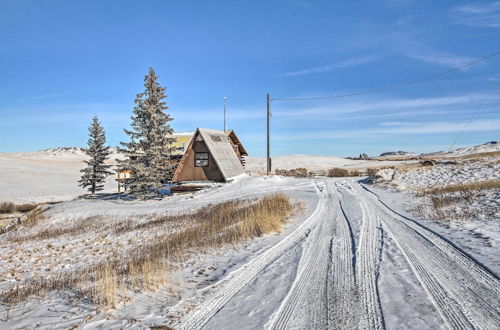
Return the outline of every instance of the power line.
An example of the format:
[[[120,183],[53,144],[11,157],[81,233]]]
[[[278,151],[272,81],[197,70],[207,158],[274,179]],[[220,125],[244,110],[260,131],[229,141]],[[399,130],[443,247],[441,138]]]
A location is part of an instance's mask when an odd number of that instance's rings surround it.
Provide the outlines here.
[[[435,74],[414,80],[409,81],[397,84],[384,87],[355,92],[346,94],[342,94],[330,96],[315,97],[299,98],[274,98],[270,101],[297,101],[320,100],[327,99],[340,98],[373,93],[393,89],[395,89],[419,83],[424,81],[429,80],[440,77],[445,75],[488,60],[493,57],[500,55],[500,52],[496,52],[494,53],[479,59],[451,69]]]
[[[468,127],[478,112],[482,107],[484,103],[488,96],[489,95],[485,95],[478,107],[475,110],[464,127],[462,131],[460,131],[454,140],[449,149],[448,152],[449,153],[455,145],[458,140]]]

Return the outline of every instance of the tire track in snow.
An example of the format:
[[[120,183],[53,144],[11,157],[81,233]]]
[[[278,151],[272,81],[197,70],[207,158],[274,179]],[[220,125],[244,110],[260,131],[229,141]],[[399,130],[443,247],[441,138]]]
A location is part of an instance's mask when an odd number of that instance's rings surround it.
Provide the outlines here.
[[[328,280],[329,290],[328,304],[329,310],[329,328],[346,328],[355,321],[356,286],[355,279],[353,248],[353,234],[345,212],[342,203],[338,190],[335,188],[331,190],[334,191],[336,196],[334,204],[337,211],[335,227],[335,234],[332,240],[331,251],[331,269]]]
[[[331,236],[330,224],[325,218],[327,217],[329,206],[328,206],[321,222],[308,237],[306,242],[307,246],[303,250],[303,255],[300,261],[297,275],[288,294],[281,304],[278,310],[271,319],[269,326],[270,329],[288,329],[293,322],[293,328],[303,329],[308,328],[317,329],[326,328],[328,323],[327,282],[330,257],[329,259]]]
[[[471,276],[475,277],[486,285],[491,286],[494,293],[498,296],[500,296],[500,287],[498,284],[498,278],[488,270],[469,256],[449,242],[432,231],[420,225],[416,222],[397,213],[386,204],[374,193],[363,186],[363,188],[375,196],[381,205],[381,210],[390,216],[400,218],[405,224],[430,241],[437,247],[442,250],[447,254],[452,255],[453,259],[463,267]]]
[[[409,263],[412,269],[450,329],[499,329],[500,325],[498,293],[500,288],[500,284],[497,278],[461,251],[440,237],[413,221],[400,216],[389,209],[378,200],[374,199],[361,189],[357,188],[361,200],[371,205],[373,212],[381,217],[385,230],[390,234]]]
[[[378,293],[377,281],[382,245],[382,235],[380,227],[380,220],[374,213],[370,205],[359,198],[359,204],[362,211],[363,217],[358,247],[356,253],[356,283],[360,306],[363,313],[359,321],[358,328],[369,329],[385,329]],[[347,190],[357,197],[358,195],[350,186]]]
[[[353,243],[352,231],[342,206],[339,193],[333,185],[327,182],[329,209],[330,215],[324,219],[322,227],[318,226],[318,234],[309,236],[308,241],[314,245],[304,249],[303,266],[288,295],[281,305],[271,322],[270,329],[286,329],[290,328],[307,329],[336,328],[334,329],[357,328],[384,329],[384,324],[377,291],[377,277],[381,246],[380,224],[377,219],[373,220],[369,215],[369,210],[363,210],[363,222],[359,246],[356,252],[358,256],[355,270],[353,259]],[[337,186],[347,190],[352,194],[356,193],[350,187],[336,181]],[[318,317],[322,318],[325,313],[328,317],[327,324],[315,321]],[[326,277],[324,274],[324,265],[328,265],[329,271]],[[326,299],[317,291],[325,289]],[[329,238],[330,250],[326,252],[327,238]],[[366,209],[367,205],[363,204],[359,206]],[[323,312],[326,307],[327,313]]]
[[[319,200],[315,211],[297,228],[289,235],[278,243],[237,270],[228,275],[225,279],[208,288],[213,290],[208,298],[194,310],[186,316],[180,324],[179,329],[185,329],[189,330],[200,329],[211,318],[242,288],[254,279],[262,270],[281,256],[284,252],[297,243],[312,230],[317,226],[326,210],[326,202],[324,188],[316,184],[315,188],[319,196]]]

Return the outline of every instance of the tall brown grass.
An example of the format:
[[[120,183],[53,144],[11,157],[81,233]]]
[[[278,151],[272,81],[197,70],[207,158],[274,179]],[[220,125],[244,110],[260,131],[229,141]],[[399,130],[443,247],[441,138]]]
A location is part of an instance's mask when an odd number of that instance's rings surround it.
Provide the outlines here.
[[[483,190],[500,189],[500,180],[488,180],[490,181],[469,182],[471,183],[455,184],[437,187],[425,189],[423,189],[419,192],[422,196],[448,193],[457,192],[462,192]]]
[[[464,220],[476,216],[479,211],[472,206],[475,199],[480,198],[481,191],[495,189],[500,189],[500,180],[483,181],[459,184],[454,184],[424,189],[420,189],[417,193],[417,196],[428,198],[431,206],[419,205],[413,209],[424,217],[429,217],[438,220]],[[452,207],[456,205],[462,205],[457,209]]]
[[[32,203],[24,204],[17,204],[17,205],[11,202],[1,202],[0,205],[0,214],[5,214],[17,212],[25,213],[31,211],[37,207],[37,204]]]
[[[33,226],[45,218],[44,212],[49,208],[43,205],[39,205],[21,217],[19,221],[11,224],[4,227],[0,228],[0,234],[2,234],[16,230],[20,225]]]
[[[208,206],[192,213],[157,219],[149,225],[155,227],[174,220],[186,222],[184,228],[173,233],[159,235],[118,256],[97,265],[76,271],[60,273],[52,277],[26,282],[0,294],[0,299],[8,303],[15,303],[23,300],[30,296],[53,290],[73,289],[90,296],[99,305],[112,306],[116,305],[124,291],[141,291],[154,290],[158,287],[168,285],[170,271],[178,266],[180,262],[198,254],[213,251],[227,245],[236,245],[255,237],[274,232],[279,232],[296,207],[285,194],[276,194],[257,200],[241,200],[224,202]],[[145,227],[145,224],[136,225],[130,224],[121,229],[127,231]]]
[[[30,234],[17,233],[7,238],[8,241],[17,243],[38,240],[44,240],[57,238],[64,235],[76,235],[84,233],[87,231],[93,231],[101,229],[105,229],[104,221],[99,222],[98,220],[104,220],[100,217],[94,216],[84,219],[81,218],[72,220],[71,225],[65,225],[51,226],[36,231]],[[46,209],[40,208],[42,209],[37,209],[27,214],[23,224],[29,226],[34,227],[41,219],[45,219],[43,213]]]

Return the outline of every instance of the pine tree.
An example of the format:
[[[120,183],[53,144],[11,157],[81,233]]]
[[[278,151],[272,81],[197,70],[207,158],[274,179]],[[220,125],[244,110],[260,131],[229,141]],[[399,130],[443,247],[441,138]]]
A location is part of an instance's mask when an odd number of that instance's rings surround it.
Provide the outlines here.
[[[97,191],[103,190],[104,184],[107,176],[113,173],[109,170],[112,165],[106,165],[105,162],[110,154],[109,146],[105,146],[106,140],[104,130],[96,116],[94,116],[91,124],[88,129],[89,133],[88,146],[85,150],[85,152],[91,159],[84,161],[88,166],[81,170],[82,174],[79,184],[82,188],[88,187],[88,191],[93,194]]]
[[[133,111],[131,130],[125,129],[125,133],[130,137],[130,142],[120,142],[123,148],[118,149],[127,156],[125,160],[119,163],[121,168],[131,170],[131,178],[127,180],[127,186],[131,193],[146,195],[151,193],[159,195],[159,189],[173,176],[174,166],[171,161],[171,155],[177,148],[172,146],[176,139],[172,137],[173,130],[169,124],[172,119],[167,112],[165,88],[160,86],[154,71],[151,67],[144,80],[144,92],[137,94]]]

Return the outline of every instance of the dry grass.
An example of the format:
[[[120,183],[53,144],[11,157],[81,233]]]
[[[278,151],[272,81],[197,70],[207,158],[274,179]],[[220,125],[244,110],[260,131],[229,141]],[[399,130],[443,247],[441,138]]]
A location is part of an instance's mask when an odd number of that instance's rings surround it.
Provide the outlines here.
[[[283,225],[296,208],[285,194],[276,194],[257,200],[232,201],[211,205],[193,213],[171,217],[163,217],[146,224],[133,225],[129,223],[121,231],[133,230],[147,226],[154,227],[173,221],[184,221],[186,226],[174,233],[159,235],[154,239],[150,240],[119,256],[100,264],[76,271],[60,273],[52,277],[28,281],[0,294],[0,299],[7,303],[17,303],[30,296],[56,290],[74,290],[90,297],[99,305],[114,306],[125,297],[127,292],[155,290],[160,286],[168,286],[170,271],[183,261],[197,254],[213,251],[227,245],[236,245],[255,237],[281,230]]]
[[[337,168],[333,168],[328,171],[328,177],[348,177],[352,175],[348,169]]]
[[[490,152],[480,153],[463,156],[454,157],[450,157],[450,158],[455,159],[479,159],[487,157],[500,157],[500,151],[495,151],[497,152]]]
[[[39,205],[39,206],[35,208],[31,211],[27,213],[24,217],[21,218],[22,223],[25,225],[33,226],[38,223],[42,220],[46,218],[45,217],[44,213],[50,208],[48,207],[43,205]]]
[[[4,227],[0,228],[0,234],[4,234],[4,233],[13,231],[18,228],[22,224],[28,226],[33,226],[45,218],[44,212],[49,208],[43,205],[39,205],[31,211],[27,213],[21,217],[19,222],[13,223]]]
[[[309,172],[308,172],[307,168],[296,168],[294,169],[289,170],[281,169],[277,169],[275,170],[275,174],[278,175],[292,177],[304,178],[309,176]]]
[[[419,204],[413,210],[424,217],[429,217],[438,220],[458,220],[463,221],[470,218],[478,216],[479,211],[473,207],[473,201],[481,197],[482,192],[486,190],[500,189],[500,180],[484,181],[450,185],[419,190],[417,196],[429,198],[430,206]]]
[[[0,203],[0,214],[7,214],[17,212],[25,213],[31,211],[37,207],[37,204],[30,203],[28,204],[19,204],[17,205],[11,202],[4,202]]]
[[[363,174],[361,171],[352,169],[337,168],[333,168],[328,171],[327,177],[354,177],[363,176]]]
[[[438,187],[427,189],[422,189],[419,193],[421,196],[430,195],[442,194],[456,192],[465,192],[483,190],[500,189],[500,180],[492,180],[488,181],[473,182],[462,184],[456,184]]]
[[[91,290],[93,299],[95,303],[101,305],[105,305],[114,307],[118,302],[118,275],[116,271],[112,266],[108,264],[104,264],[97,267],[95,270],[94,284]]]
[[[100,222],[96,221],[102,218],[96,216],[85,219],[74,219],[71,226],[50,227],[39,230],[31,234],[25,235],[18,234],[8,238],[9,242],[17,243],[38,240],[54,239],[63,235],[77,235],[89,231],[93,231],[103,229],[104,225]],[[43,212],[47,209],[38,209],[28,214],[30,218],[24,221],[23,224],[32,227],[42,219],[44,219]]]

